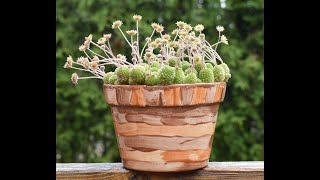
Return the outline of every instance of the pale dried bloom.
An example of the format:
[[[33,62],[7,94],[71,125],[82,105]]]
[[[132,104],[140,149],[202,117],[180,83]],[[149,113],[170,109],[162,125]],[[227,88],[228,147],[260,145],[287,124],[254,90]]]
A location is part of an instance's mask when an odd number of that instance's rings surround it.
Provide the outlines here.
[[[93,71],[96,71],[98,67],[98,63],[96,62],[91,62],[90,61],[89,66]]]
[[[102,38],[99,38],[97,42],[99,45],[104,44],[105,44],[105,43],[107,39],[104,37],[100,37]]]
[[[93,56],[92,61],[99,61],[99,60],[98,56],[94,55],[94,58]]]
[[[71,80],[74,85],[76,85],[78,82],[78,75],[75,73],[73,73],[71,77]]]
[[[77,58],[77,63],[82,64],[84,61],[85,60],[84,57],[80,56],[82,57]]]
[[[126,30],[127,34],[130,34],[128,35],[132,36],[136,35],[137,31],[135,30],[128,30],[127,32]]]
[[[185,30],[181,30],[180,33],[181,36],[185,36],[187,33],[187,31]]]
[[[134,15],[133,18],[134,20],[139,21],[143,18],[142,17],[141,15]]]
[[[218,32],[223,32],[224,31],[224,27],[222,26],[217,26],[216,28]]]
[[[188,24],[186,24],[182,27],[187,31],[188,31],[192,30],[192,26]]]
[[[73,61],[73,60],[71,56],[68,56],[66,62],[64,66],[64,68],[68,68],[72,67]]]
[[[89,67],[89,62],[88,58],[84,58],[86,59],[82,62],[84,63],[82,64],[85,69],[88,69]]]
[[[168,43],[168,40],[166,39],[162,39],[161,43],[166,44]]]
[[[228,45],[228,40],[225,35],[221,35],[221,42],[227,45]]]
[[[172,34],[177,34],[178,33],[178,29],[174,29],[172,32]]]
[[[204,25],[200,24],[199,24],[197,25],[196,25],[194,29],[196,30],[194,31],[200,32],[204,30]]]
[[[205,35],[201,33],[199,36],[201,40],[204,40],[205,39]]]
[[[151,52],[147,52],[145,53],[146,57],[151,57],[152,55],[152,53]]]
[[[87,46],[83,45],[80,45],[78,49],[80,50],[78,51],[83,51],[87,50]]]
[[[83,44],[86,48],[86,49],[89,48],[90,44],[92,40],[92,34],[88,35],[90,36],[85,37],[85,40]]]
[[[154,48],[157,47],[158,43],[153,41],[153,42],[150,43],[150,46]]]
[[[176,42],[172,41],[168,43],[168,47],[171,48],[176,47]]]
[[[113,21],[112,28],[113,29],[118,28],[122,25],[122,21],[118,20],[114,22]]]
[[[164,31],[164,27],[161,25],[159,25],[156,30],[159,34],[160,33]]]
[[[156,30],[159,26],[159,24],[157,23],[153,23],[151,24],[152,28]]]
[[[156,43],[160,43],[161,42],[161,38],[156,38],[155,41]]]
[[[169,40],[170,39],[170,35],[169,34],[165,34],[164,36],[163,34],[163,39],[165,39]]]
[[[176,21],[176,25],[180,28],[183,28],[185,24],[183,21],[179,21],[177,23]]]
[[[109,40],[110,39],[112,34],[104,34],[103,37],[107,39],[105,40]]]
[[[148,36],[145,40],[147,41],[145,42],[151,42],[151,38],[149,37]]]

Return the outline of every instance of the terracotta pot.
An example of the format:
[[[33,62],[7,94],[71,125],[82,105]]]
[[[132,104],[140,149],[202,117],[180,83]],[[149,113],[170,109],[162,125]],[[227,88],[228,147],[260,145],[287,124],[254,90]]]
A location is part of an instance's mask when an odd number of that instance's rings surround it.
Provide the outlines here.
[[[114,123],[115,131],[117,137],[120,154],[124,167],[135,170],[159,172],[172,172],[194,170],[207,166],[211,151],[220,101],[221,103],[224,98],[226,87],[226,83],[222,82],[212,83],[186,84],[163,86],[127,85],[104,85],[105,100],[111,106]]]

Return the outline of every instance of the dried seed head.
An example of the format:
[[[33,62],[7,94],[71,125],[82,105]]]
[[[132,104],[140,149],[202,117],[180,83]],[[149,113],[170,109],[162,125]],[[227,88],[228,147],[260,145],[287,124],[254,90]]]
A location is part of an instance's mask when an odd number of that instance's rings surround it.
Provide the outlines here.
[[[137,42],[135,40],[132,45],[135,46],[137,46]]]
[[[160,41],[164,44],[167,44],[168,42],[168,40],[166,39],[162,39],[162,41]]]
[[[187,31],[188,31],[192,30],[192,26],[188,24],[186,24],[182,27]]]
[[[118,20],[114,22],[113,21],[112,28],[113,29],[118,28],[122,25],[122,21]]]
[[[156,48],[158,44],[158,43],[154,41],[150,43],[150,45],[151,47]]]
[[[204,40],[205,39],[205,35],[201,33],[199,36],[201,40]]]
[[[105,44],[105,43],[107,39],[103,37],[102,37],[100,38],[99,38],[97,42],[99,45],[104,44]]]
[[[107,39],[105,40],[109,40],[110,39],[112,34],[104,34],[103,37]]]
[[[147,52],[144,54],[148,57],[151,57],[152,55],[152,53],[151,52]]]
[[[172,34],[177,34],[178,33],[178,29],[174,29],[172,32]]]
[[[183,21],[179,21],[177,23],[176,21],[176,25],[180,28],[183,28],[185,24]]]
[[[216,28],[218,32],[223,32],[224,31],[224,27],[222,26],[217,26]]]
[[[78,82],[78,75],[75,73],[74,72],[71,76],[71,80],[74,85],[76,85]]]
[[[77,63],[82,64],[84,61],[85,60],[84,57],[80,56],[82,57],[77,58]]]
[[[130,34],[128,35],[132,36],[136,35],[137,31],[135,30],[128,30],[127,32],[126,30],[127,34]]]
[[[107,47],[105,44],[100,45],[101,48],[104,49]]]
[[[190,49],[195,52],[197,51],[197,48],[194,46]]]
[[[78,51],[83,51],[87,50],[87,46],[83,45],[80,45],[78,49],[80,50]]]
[[[228,40],[225,35],[221,35],[221,42],[227,45],[228,45]]]
[[[154,42],[159,43],[161,42],[161,38],[156,38]]]
[[[169,34],[165,34],[164,36],[163,34],[163,39],[165,39],[169,40],[170,39],[170,35]]]
[[[157,23],[152,23],[151,25],[154,30],[156,30],[159,26],[159,24]]]
[[[160,33],[164,31],[164,27],[161,25],[159,25],[156,30],[159,34]]]
[[[99,61],[99,60],[98,56],[94,55],[95,56],[91,59],[94,61]]]
[[[140,21],[142,18],[142,16],[140,15],[134,15],[133,18],[135,21]]]
[[[177,47],[176,46],[176,42],[172,41],[168,43],[168,47],[171,48]]]
[[[196,30],[194,31],[200,32],[204,30],[204,26],[201,24],[197,24],[199,25],[196,25],[194,29]]]
[[[151,38],[149,37],[148,36],[145,40],[147,41],[145,42],[151,42]]]
[[[185,30],[181,30],[180,33],[181,36],[185,36],[187,33],[187,31]]]
[[[96,62],[90,62],[89,64],[90,68],[94,71],[96,71],[98,67],[98,63]]]

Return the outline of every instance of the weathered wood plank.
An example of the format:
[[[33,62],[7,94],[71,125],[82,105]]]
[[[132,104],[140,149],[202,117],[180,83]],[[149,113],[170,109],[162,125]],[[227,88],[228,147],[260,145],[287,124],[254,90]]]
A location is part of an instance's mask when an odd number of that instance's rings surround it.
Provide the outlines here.
[[[108,179],[121,180],[126,179],[130,180],[141,179],[146,179],[150,180],[157,179],[170,179],[182,179],[209,180],[226,179],[231,180],[235,179],[240,180],[260,180],[264,179],[264,161],[251,161],[247,162],[209,162],[208,167],[198,170],[185,172],[173,173],[155,173],[138,171],[134,171],[123,168],[122,163],[56,163],[56,179],[60,180],[73,179],[77,179],[81,180],[86,179],[90,180],[101,179]]]

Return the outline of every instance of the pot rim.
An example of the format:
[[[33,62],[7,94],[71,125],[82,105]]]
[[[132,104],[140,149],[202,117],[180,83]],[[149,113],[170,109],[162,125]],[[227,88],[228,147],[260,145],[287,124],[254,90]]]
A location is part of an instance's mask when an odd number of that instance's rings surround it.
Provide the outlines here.
[[[180,84],[162,85],[151,86],[145,85],[118,85],[104,84],[102,85],[106,87],[125,88],[143,88],[141,87],[150,88],[163,88],[180,87],[210,87],[210,86],[222,84],[226,86],[228,84],[225,82],[214,82],[212,83],[204,83],[186,84]]]

